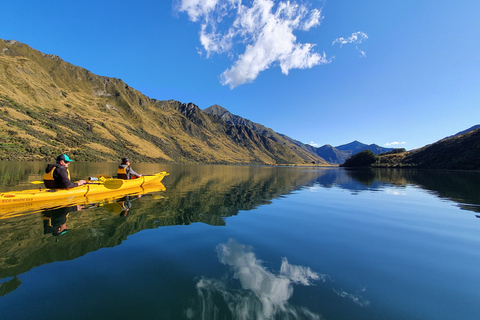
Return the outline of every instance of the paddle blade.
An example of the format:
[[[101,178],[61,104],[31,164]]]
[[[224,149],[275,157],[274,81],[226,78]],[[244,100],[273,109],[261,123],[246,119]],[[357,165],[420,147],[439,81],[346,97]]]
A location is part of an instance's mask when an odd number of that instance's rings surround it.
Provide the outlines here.
[[[109,179],[111,180],[107,180],[104,182],[104,186],[109,189],[117,189],[121,187],[122,187],[123,183],[124,183],[123,180],[119,179]]]
[[[33,181],[29,183],[33,184],[42,184],[45,182],[41,181]]]

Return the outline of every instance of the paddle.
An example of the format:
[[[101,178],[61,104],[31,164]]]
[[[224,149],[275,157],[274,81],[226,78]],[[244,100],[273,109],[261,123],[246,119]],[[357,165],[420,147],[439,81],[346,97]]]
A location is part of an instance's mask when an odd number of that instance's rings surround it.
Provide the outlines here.
[[[107,175],[97,175],[96,177],[100,179],[104,178],[109,179],[113,178],[112,177]]]
[[[88,182],[85,184],[89,184],[104,185],[106,188],[111,189],[116,189],[120,188],[123,184],[123,180],[119,179],[106,179],[102,177],[101,177],[98,182]],[[41,181],[32,181],[29,183],[36,184],[42,184],[45,182]]]
[[[165,171],[162,172],[160,172],[148,175],[141,175],[144,176],[166,176],[170,174]]]
[[[124,183],[123,180],[119,179],[107,179],[104,181],[100,180],[100,183],[91,183],[87,182],[87,184],[103,184],[106,188],[111,189],[117,189],[121,187],[122,187],[123,183]]]

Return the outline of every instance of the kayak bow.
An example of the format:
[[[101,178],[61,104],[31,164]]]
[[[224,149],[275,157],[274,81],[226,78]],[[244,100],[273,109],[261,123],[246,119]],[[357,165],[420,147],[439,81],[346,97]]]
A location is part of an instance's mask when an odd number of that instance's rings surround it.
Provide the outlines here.
[[[43,203],[52,206],[68,204],[78,197],[107,196],[112,193],[116,194],[121,193],[128,194],[132,189],[144,187],[153,184],[161,182],[164,177],[170,173],[165,172],[160,172],[153,175],[142,176],[136,179],[125,180],[109,178],[110,179],[103,178],[97,181],[90,181],[84,185],[67,189],[52,189],[42,188],[29,190],[15,191],[0,193],[0,218],[9,212],[11,208],[20,206],[25,208],[32,207],[33,209],[35,203]]]

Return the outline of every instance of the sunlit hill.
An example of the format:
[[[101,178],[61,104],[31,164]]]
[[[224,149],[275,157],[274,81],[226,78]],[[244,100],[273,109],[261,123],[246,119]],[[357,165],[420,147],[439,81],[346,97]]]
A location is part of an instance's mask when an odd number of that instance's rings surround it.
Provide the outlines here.
[[[0,40],[0,160],[50,160],[61,152],[67,152],[80,161],[115,161],[124,156],[143,162],[278,164],[328,164],[321,157],[301,149],[286,140],[277,141],[256,132],[246,126],[228,124],[218,117],[204,113],[193,103],[187,104],[172,100],[164,101],[155,100],[130,87],[120,79],[98,76],[85,69],[66,62],[54,55],[45,54],[16,41]]]

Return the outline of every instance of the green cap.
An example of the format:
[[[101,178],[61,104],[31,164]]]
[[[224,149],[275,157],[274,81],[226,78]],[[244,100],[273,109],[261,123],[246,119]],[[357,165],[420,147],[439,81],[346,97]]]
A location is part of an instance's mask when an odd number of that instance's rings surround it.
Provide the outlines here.
[[[62,160],[66,162],[70,162],[74,161],[67,156],[69,155],[63,154],[61,155],[59,155],[56,160],[58,164],[61,160]]]

